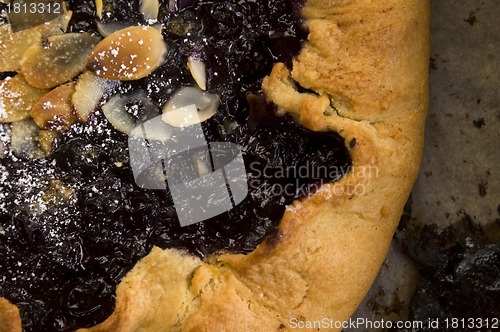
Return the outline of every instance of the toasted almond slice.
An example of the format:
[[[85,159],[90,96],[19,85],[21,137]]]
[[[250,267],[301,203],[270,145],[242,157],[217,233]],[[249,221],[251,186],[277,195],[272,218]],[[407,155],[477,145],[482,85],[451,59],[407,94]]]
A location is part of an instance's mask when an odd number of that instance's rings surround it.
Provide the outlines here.
[[[114,96],[103,105],[102,108],[103,113],[107,119],[113,126],[117,130],[128,135],[132,132],[136,125],[150,119],[159,113],[156,107],[143,91],[137,91],[126,95],[122,95],[118,94]],[[144,108],[142,112],[132,115],[127,110],[127,105],[134,102],[139,102]]]
[[[173,131],[174,133],[174,128],[161,120],[161,114],[144,122],[137,124],[129,135],[137,138],[149,141],[159,141],[164,142],[172,137]]]
[[[203,121],[198,115],[198,110],[195,104],[189,105],[174,109],[168,112],[163,113],[162,117],[162,121],[172,126],[177,127],[186,127],[203,122]]]
[[[176,0],[169,0],[168,3],[168,7],[170,12],[173,12],[177,10],[178,9],[177,2]]]
[[[38,126],[34,123],[32,119],[26,119],[24,120],[18,121],[12,124],[11,137],[11,149],[14,153],[32,158],[39,158],[43,157],[43,153],[40,148],[38,142],[38,134],[39,130]]]
[[[19,69],[22,56],[29,47],[34,44],[40,44],[42,39],[47,37],[64,33],[66,30],[72,15],[72,11],[70,11],[53,20],[26,30],[15,32],[13,32],[10,24],[0,26],[0,71],[16,71]]]
[[[39,143],[40,147],[45,154],[46,155],[50,154],[54,139],[60,134],[56,131],[52,130],[39,130],[38,136],[39,138]]]
[[[42,37],[39,31],[35,31],[29,32],[26,30],[14,33],[9,24],[0,26],[0,51],[2,55],[0,58],[0,71],[17,71],[19,68],[19,63],[24,53],[32,44],[41,43]]]
[[[21,70],[27,82],[33,86],[39,88],[51,88],[68,81],[85,69],[87,62],[87,56],[91,50],[100,40],[96,37],[87,33],[70,33],[66,34],[49,37],[47,41],[42,44],[38,43],[29,47],[24,54],[21,61]]]
[[[215,114],[220,103],[220,98],[218,95],[209,93],[193,87],[185,87],[176,92],[163,108],[163,113],[162,120],[166,123],[176,127],[184,127],[203,122],[210,118]]]
[[[96,16],[100,19],[102,19],[103,5],[103,4],[102,0],[95,0],[96,14]]]
[[[89,56],[89,69],[93,70],[98,76],[109,79],[120,80],[136,80],[147,76],[163,63],[167,51],[167,47],[160,32],[152,27],[136,26],[120,30],[110,35],[103,40],[94,48]]]
[[[96,109],[101,99],[106,92],[114,89],[118,86],[119,82],[98,77],[92,72],[86,71],[77,79],[75,90],[72,97],[72,101],[74,108],[75,114],[80,121],[87,122],[91,113]]]
[[[71,99],[75,89],[75,82],[69,82],[54,89],[40,99],[32,108],[31,115],[36,124],[43,129],[48,129],[63,132],[67,130],[77,119],[73,113],[73,109]]]
[[[10,77],[0,81],[0,122],[14,122],[29,118],[32,107],[38,100],[48,92],[48,90],[41,90],[33,87],[26,82],[22,75],[19,74],[14,77]]]
[[[158,18],[159,10],[159,1],[157,0],[140,0],[140,11],[143,15],[145,19],[151,23],[155,22]]]
[[[206,90],[206,68],[204,62],[192,57],[188,57],[188,69],[189,69],[192,76],[197,84],[202,90]]]

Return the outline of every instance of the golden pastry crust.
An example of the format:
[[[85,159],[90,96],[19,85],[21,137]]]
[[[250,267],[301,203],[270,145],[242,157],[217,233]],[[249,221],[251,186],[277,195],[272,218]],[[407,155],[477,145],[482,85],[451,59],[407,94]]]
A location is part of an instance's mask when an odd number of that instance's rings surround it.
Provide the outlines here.
[[[16,306],[12,304],[4,298],[0,298],[0,331],[13,332],[22,332],[21,325],[21,321],[19,311]]]
[[[205,262],[174,249],[154,249],[130,271],[117,288],[116,309],[106,321],[94,327],[80,331],[292,331],[291,321],[312,321],[327,318],[340,322],[350,317],[371,285],[382,263],[419,168],[427,103],[429,10],[427,0],[308,0],[303,10],[310,33],[307,41],[290,70],[282,64],[276,64],[263,84],[266,97],[284,111],[296,114],[304,126],[317,131],[334,130],[344,137],[353,162],[353,169],[337,183],[325,185],[314,195],[288,206],[275,237],[264,241],[249,255],[233,254],[214,255]],[[295,82],[313,91],[317,94],[298,93]]]

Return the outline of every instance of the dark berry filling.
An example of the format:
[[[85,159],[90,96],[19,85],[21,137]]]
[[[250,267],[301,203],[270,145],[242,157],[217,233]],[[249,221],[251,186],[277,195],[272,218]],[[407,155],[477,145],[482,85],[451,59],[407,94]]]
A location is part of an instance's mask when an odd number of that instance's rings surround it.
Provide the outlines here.
[[[180,87],[196,85],[186,66],[187,57],[193,56],[205,62],[207,70],[207,90],[221,96],[221,102],[217,114],[202,124],[206,139],[211,142],[232,142],[242,146],[249,191],[245,199],[235,207],[220,215],[186,227],[180,227],[170,190],[146,190],[136,185],[130,165],[127,136],[116,131],[99,110],[93,114],[88,124],[75,124],[57,140],[53,153],[48,158],[33,160],[10,154],[0,159],[0,296],[6,297],[20,308],[25,331],[68,331],[102,322],[113,310],[115,288],[126,273],[155,246],[186,250],[203,258],[208,254],[222,251],[248,253],[266,238],[273,235],[287,205],[314,192],[321,184],[337,180],[349,170],[351,161],[342,139],[337,133],[316,133],[303,128],[291,117],[277,115],[274,108],[263,100],[260,84],[277,60],[290,64],[306,35],[298,15],[300,4],[292,0],[262,1],[212,1],[178,0],[174,8],[168,9],[168,1],[161,1],[159,20],[164,26],[163,34],[169,46],[169,53],[165,63],[151,75],[143,79],[122,85],[119,92],[143,89],[159,109]],[[103,21],[122,21],[146,23],[138,12],[138,1],[108,1]],[[74,13],[69,31],[96,31],[93,1],[68,1]]]

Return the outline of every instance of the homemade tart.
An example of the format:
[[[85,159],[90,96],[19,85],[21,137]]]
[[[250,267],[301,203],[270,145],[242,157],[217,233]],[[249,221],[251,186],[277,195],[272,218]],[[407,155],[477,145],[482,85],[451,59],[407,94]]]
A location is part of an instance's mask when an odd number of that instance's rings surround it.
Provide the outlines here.
[[[17,98],[16,86],[29,90],[35,101],[21,99],[23,113],[2,109],[12,128],[3,127],[0,228],[2,285],[0,307],[0,330],[21,331],[20,310],[25,330],[140,331],[279,331],[292,329],[291,321],[309,322],[327,318],[337,323],[349,318],[369,288],[380,267],[418,171],[422,150],[423,132],[427,103],[428,35],[428,2],[423,0],[396,0],[385,2],[308,0],[303,4],[284,0],[273,3],[245,1],[184,1],[160,3],[159,14],[137,2],[110,2],[68,1],[69,11],[56,18],[68,26],[65,34],[47,33],[51,28],[30,27],[37,33],[20,54],[20,45],[10,58],[14,64],[1,62],[3,102]],[[208,118],[201,124],[208,142],[227,141],[242,145],[249,179],[249,194],[242,203],[222,215],[194,225],[179,227],[168,191],[141,189],[134,182],[127,149],[130,116],[137,120],[151,109],[165,109],[182,87],[197,87],[196,93],[217,100],[217,112],[197,106]],[[115,59],[114,46],[123,51],[120,38],[136,34],[132,41],[145,41],[149,52],[131,54],[140,61],[131,66]],[[83,66],[54,67],[41,77],[39,73],[53,65],[43,54],[51,52],[56,65],[60,48],[77,63],[84,53]],[[312,171],[327,167],[333,173],[303,178],[275,173],[277,169],[291,167]],[[18,133],[36,132],[42,150],[14,139]],[[4,23],[3,49],[9,46],[9,37],[27,30],[8,31]],[[271,189],[293,183],[293,192],[273,193]],[[74,39],[80,47],[76,53],[70,51]],[[116,283],[116,303],[113,310],[113,293]],[[272,174],[264,173],[272,165]]]

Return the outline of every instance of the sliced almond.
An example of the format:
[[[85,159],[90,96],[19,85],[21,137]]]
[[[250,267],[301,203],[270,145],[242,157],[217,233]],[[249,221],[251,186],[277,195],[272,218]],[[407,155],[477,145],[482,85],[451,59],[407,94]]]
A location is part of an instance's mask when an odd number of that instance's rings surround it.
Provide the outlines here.
[[[23,54],[30,46],[37,43],[41,43],[42,37],[40,32],[35,31],[29,32],[26,30],[14,33],[9,24],[0,26],[0,51],[2,55],[0,58],[0,71],[17,71],[19,68],[19,64]]]
[[[71,98],[75,90],[75,82],[69,82],[54,89],[39,100],[32,108],[31,115],[36,124],[42,129],[55,130],[59,132],[64,132],[73,124],[77,121],[77,119],[73,112]]]
[[[20,62],[25,51],[33,44],[40,44],[42,39],[51,36],[64,33],[67,29],[70,20],[72,15],[72,11],[70,11],[53,20],[26,30],[15,32],[13,32],[11,25],[7,24],[0,26],[0,71],[17,71],[20,67]]]
[[[176,127],[184,127],[203,122],[209,119],[215,114],[220,103],[220,98],[218,95],[209,93],[193,87],[185,87],[176,92],[163,108],[163,113],[162,120],[166,123]]]
[[[197,84],[202,90],[206,90],[206,79],[207,81],[206,72],[206,68],[204,62],[192,57],[188,57],[188,69],[189,69],[192,76]]]
[[[198,110],[195,104],[184,106],[162,114],[162,121],[172,126],[179,127],[186,127],[203,122],[203,121],[198,115]]]
[[[177,1],[175,0],[169,0],[168,3],[168,7],[170,12],[173,12],[177,10]]]
[[[46,155],[50,154],[52,150],[53,140],[60,134],[56,131],[52,130],[39,130],[38,134],[40,147],[45,154]]]
[[[107,119],[113,126],[117,130],[128,135],[133,131],[136,125],[150,119],[159,113],[156,107],[143,91],[137,91],[127,95],[115,95],[102,106],[103,113]],[[127,111],[127,104],[132,103],[133,102],[139,102],[144,108],[141,113],[132,114]]]
[[[113,33],[100,42],[92,51],[88,58],[89,68],[99,76],[104,78],[118,80],[136,80],[145,77],[151,73],[163,63],[167,51],[167,47],[160,32],[152,27],[136,26],[117,31]]]
[[[32,158],[38,158],[43,157],[43,153],[40,148],[38,142],[38,134],[39,130],[38,126],[34,123],[32,119],[26,119],[21,121],[18,121],[12,124],[11,137],[11,149],[14,153]]]
[[[96,109],[101,99],[105,93],[114,89],[118,86],[118,82],[98,77],[92,72],[86,70],[78,79],[76,83],[75,91],[72,96],[72,101],[74,108],[75,114],[80,121],[87,122],[91,113]]]
[[[99,38],[87,33],[69,33],[50,37],[43,44],[37,43],[29,47],[24,54],[21,61],[21,70],[27,82],[33,86],[39,88],[51,88],[66,82],[70,80],[86,68],[87,60],[87,56],[93,47],[99,42]]]
[[[49,91],[35,88],[28,84],[22,76],[19,74],[14,77],[10,77],[0,81],[0,122],[16,122],[30,117],[30,112],[34,104]]]
[[[150,23],[154,23],[158,18],[159,10],[159,1],[157,0],[140,0],[140,11],[143,15],[145,19],[146,20]]]
[[[103,8],[103,4],[102,0],[95,0],[96,14],[96,16],[100,19],[102,19]]]
[[[130,135],[131,136],[145,140],[152,141],[161,141],[163,142],[171,138],[174,130],[171,126],[162,121],[161,116],[160,115],[153,118],[135,125],[135,126]]]

